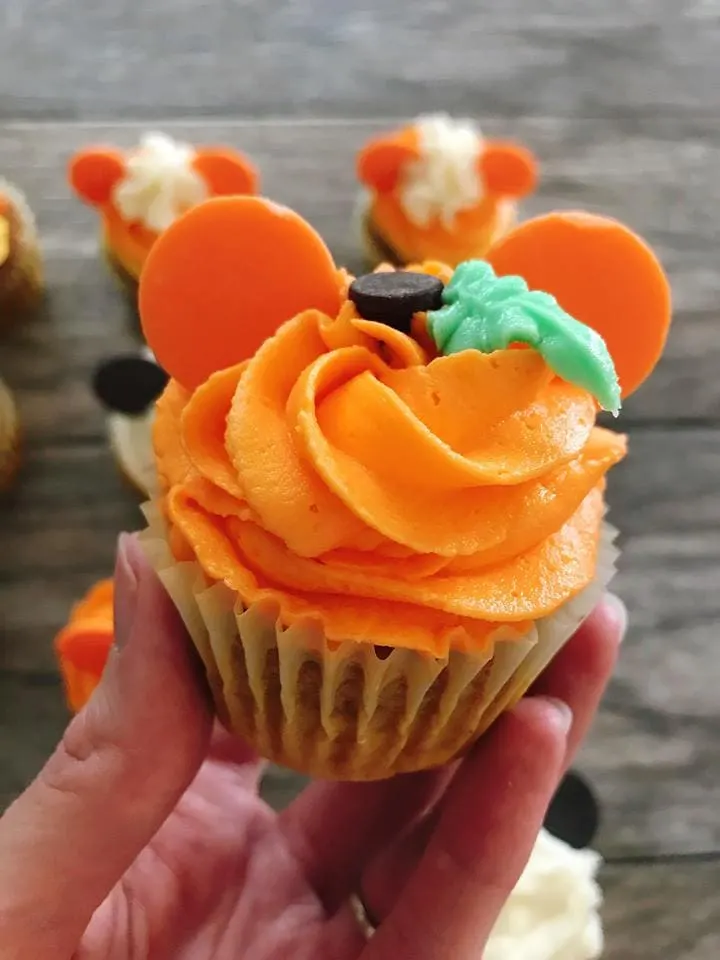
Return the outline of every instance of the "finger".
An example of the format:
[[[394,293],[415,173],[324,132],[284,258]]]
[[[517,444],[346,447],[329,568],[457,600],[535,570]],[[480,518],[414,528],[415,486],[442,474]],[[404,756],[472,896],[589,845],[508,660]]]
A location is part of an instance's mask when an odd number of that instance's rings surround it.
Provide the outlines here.
[[[207,758],[211,765],[219,765],[226,768],[231,768],[239,785],[244,789],[257,793],[262,775],[267,765],[267,761],[261,759],[255,751],[245,741],[228,731],[216,720],[214,724]]]
[[[333,911],[355,891],[360,877],[367,863],[406,826],[427,811],[444,789],[451,775],[451,770],[445,769],[399,776],[389,780],[367,783],[338,783],[318,782],[310,785],[279,815],[279,822],[294,856],[302,865],[309,881],[329,911]]]
[[[626,621],[625,608],[617,598],[609,595],[598,606],[566,645],[534,687],[532,693],[553,698],[568,704],[572,712],[573,722],[568,736],[564,766],[568,765],[588,729],[615,664]],[[382,850],[368,865],[359,886],[364,904],[371,919],[378,922],[388,915],[420,861],[437,822],[437,815],[420,822]]]
[[[504,903],[512,891],[530,855],[550,799],[557,784],[565,754],[571,714],[567,706],[546,698],[528,697],[502,716],[461,766],[445,796],[438,825],[417,868],[396,905],[378,929],[363,955],[366,960],[386,960],[412,956],[414,960],[434,960],[441,956],[461,960],[477,960]]]
[[[569,766],[579,746],[586,737],[608,682],[613,672],[627,623],[627,612],[621,600],[612,594],[607,594],[564,647],[533,686],[531,693],[556,698],[569,704],[573,713],[573,724],[569,735],[565,766]]]
[[[10,951],[3,957],[70,957],[93,912],[164,821],[196,773],[207,750],[211,720],[206,698],[197,677],[197,664],[189,649],[187,635],[174,607],[132,537],[122,537],[116,570],[116,640],[103,679],[86,708],[72,721],[56,751],[27,791],[11,806],[0,822],[0,941]]]

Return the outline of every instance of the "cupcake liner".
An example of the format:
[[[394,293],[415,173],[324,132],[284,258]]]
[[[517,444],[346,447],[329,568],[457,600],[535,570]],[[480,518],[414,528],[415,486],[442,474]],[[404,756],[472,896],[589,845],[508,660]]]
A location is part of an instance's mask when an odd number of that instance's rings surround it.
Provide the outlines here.
[[[0,491],[4,491],[10,487],[19,469],[21,461],[21,432],[19,420],[15,403],[9,390],[0,381]]]
[[[416,651],[395,649],[385,656],[368,643],[329,643],[317,622],[280,623],[276,604],[261,601],[246,608],[224,584],[210,582],[196,562],[175,562],[166,539],[165,523],[158,505],[150,502],[144,510],[149,525],[140,538],[149,559],[179,611],[203,661],[220,719],[269,759],[312,776],[348,780],[371,780],[444,764],[465,751],[502,711],[519,699],[600,598],[615,569],[614,529],[604,526],[594,583],[554,614],[537,622],[523,639],[499,629],[489,650],[471,654],[454,651],[442,661]]]
[[[101,247],[103,256],[109,268],[120,285],[123,291],[134,300],[136,299],[138,290],[138,279],[132,274],[127,269],[121,262],[104,236],[101,241]]]
[[[372,222],[370,215],[370,194],[366,191],[360,191],[357,198],[353,215],[353,235],[362,251],[367,266],[372,269],[384,262],[396,267],[404,266],[404,260],[383,237],[378,234]]]

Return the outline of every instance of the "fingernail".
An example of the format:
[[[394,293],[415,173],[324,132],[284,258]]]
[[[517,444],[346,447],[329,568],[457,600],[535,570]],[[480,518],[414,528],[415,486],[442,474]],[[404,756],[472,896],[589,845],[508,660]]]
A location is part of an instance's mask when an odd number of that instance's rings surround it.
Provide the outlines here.
[[[137,603],[139,583],[138,576],[134,564],[134,538],[125,532],[119,535],[114,580],[114,645],[117,650],[121,650],[127,643],[132,631]]]
[[[625,604],[619,596],[609,592],[605,596],[604,601],[607,609],[610,614],[619,633],[620,643],[624,640],[627,631],[628,621],[628,612]]]
[[[564,701],[558,698],[550,697],[541,698],[553,709],[556,714],[558,723],[564,734],[569,733],[573,720],[573,714],[569,705]]]

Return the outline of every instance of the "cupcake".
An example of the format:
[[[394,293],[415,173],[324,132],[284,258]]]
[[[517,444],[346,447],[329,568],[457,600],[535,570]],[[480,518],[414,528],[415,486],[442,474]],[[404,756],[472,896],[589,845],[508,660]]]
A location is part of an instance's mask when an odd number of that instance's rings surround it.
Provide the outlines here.
[[[533,192],[537,179],[536,161],[528,149],[520,145],[502,141],[486,141],[472,122],[440,114],[419,117],[412,125],[372,140],[359,152],[356,172],[365,192],[360,200],[359,215],[361,238],[366,255],[371,264],[387,262],[398,266],[431,258],[454,266],[465,260],[485,256],[491,245],[515,224],[518,200]]]
[[[518,883],[502,909],[483,953],[484,960],[505,960],[509,957],[521,957],[525,960],[596,960],[602,955],[603,933],[600,911],[602,904],[602,891],[596,878],[603,859],[593,849],[574,849],[545,830],[539,835],[529,861]]]
[[[134,489],[144,497],[152,496],[156,489],[156,472],[152,441],[152,430],[155,413],[155,403],[169,380],[146,347],[137,352],[114,356],[102,362],[96,370],[93,379],[93,392],[106,411],[106,425],[109,444],[121,473]]]
[[[68,623],[55,639],[55,649],[64,683],[68,705],[72,711],[79,711],[90,697],[101,678],[113,640],[113,583],[112,578],[98,582],[73,609]]]
[[[90,147],[74,155],[69,166],[69,182],[82,201],[97,208],[101,216],[103,248],[111,268],[131,294],[135,295],[140,272],[147,256],[158,236],[188,209],[210,197],[233,194],[251,194],[257,191],[258,175],[250,161],[237,151],[223,147],[194,147],[176,141],[160,133],[151,133],[144,136],[136,149],[126,152],[110,147]]]
[[[0,328],[30,313],[40,302],[43,292],[42,263],[34,217],[23,194],[6,180],[0,178]]]
[[[20,464],[20,426],[16,406],[12,394],[6,385],[0,379],[0,492],[7,490],[13,483]]]
[[[145,337],[171,379],[156,407],[154,442],[160,494],[147,508],[143,544],[201,653],[220,719],[275,762],[319,777],[364,780],[440,765],[463,753],[497,716],[520,697],[597,602],[614,569],[613,531],[604,524],[605,473],[625,455],[625,437],[594,425],[600,406],[614,411],[653,369],[662,351],[671,313],[667,281],[654,255],[639,237],[615,221],[582,213],[557,213],[526,222],[489,251],[488,261],[467,261],[454,270],[434,262],[352,279],[336,266],[319,236],[295,213],[256,197],[212,199],[179,219],[157,242],[141,278],[139,304]]]

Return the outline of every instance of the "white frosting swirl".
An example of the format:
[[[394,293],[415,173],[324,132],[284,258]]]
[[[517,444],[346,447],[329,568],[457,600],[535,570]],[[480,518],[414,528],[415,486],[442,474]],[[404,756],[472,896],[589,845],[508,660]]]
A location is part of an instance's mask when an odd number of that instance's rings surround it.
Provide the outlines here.
[[[540,834],[530,859],[522,876],[499,916],[483,956],[483,960],[595,960],[602,954],[603,934],[599,911],[603,895],[595,877],[602,858],[593,850],[576,850],[543,830]]]
[[[107,416],[107,426],[110,445],[124,474],[140,492],[147,496],[155,495],[157,474],[152,441],[152,433],[155,414],[155,407],[153,403],[146,412],[138,416],[130,416],[118,413],[112,413]]]
[[[191,167],[196,151],[189,145],[177,142],[161,133],[149,133],[142,137],[140,147],[129,156],[126,165],[126,174],[113,190],[113,202],[122,217],[129,221],[137,221],[150,230],[160,233],[166,229],[186,210],[208,198],[209,191],[204,179]]]
[[[399,189],[399,198],[406,216],[419,226],[424,227],[437,217],[446,226],[451,226],[457,213],[478,204],[483,196],[483,186],[477,162],[483,147],[483,139],[479,130],[470,120],[456,120],[445,114],[435,114],[420,117],[415,124],[419,139],[420,157],[405,169]]]

